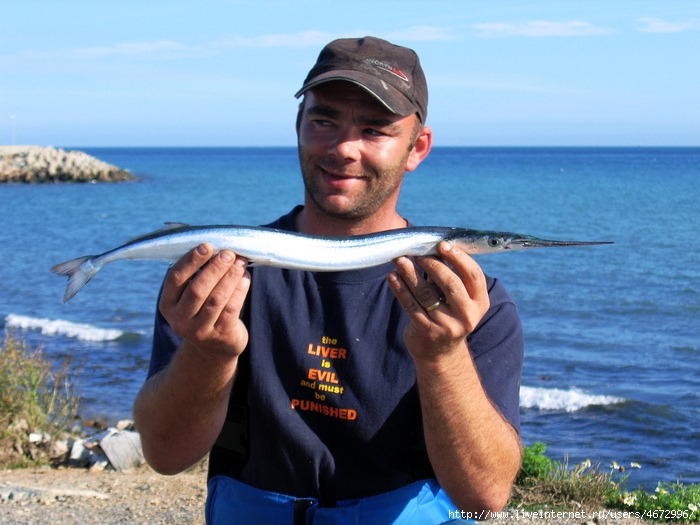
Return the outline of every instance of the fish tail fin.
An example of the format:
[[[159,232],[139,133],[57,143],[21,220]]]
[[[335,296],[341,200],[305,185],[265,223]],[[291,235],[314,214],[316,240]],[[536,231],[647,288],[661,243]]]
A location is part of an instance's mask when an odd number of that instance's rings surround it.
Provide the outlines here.
[[[50,269],[55,274],[68,276],[69,280],[63,299],[64,303],[71,299],[100,269],[102,265],[96,265],[92,264],[94,256],[86,256],[71,260],[58,264]]]

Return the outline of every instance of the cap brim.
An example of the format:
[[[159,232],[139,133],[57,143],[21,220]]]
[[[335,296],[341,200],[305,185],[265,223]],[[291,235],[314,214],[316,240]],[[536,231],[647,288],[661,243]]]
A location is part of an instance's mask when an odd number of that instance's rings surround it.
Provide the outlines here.
[[[401,116],[407,116],[419,112],[418,108],[406,98],[406,96],[393,86],[374,76],[353,70],[335,70],[330,72],[321,74],[306,84],[295,94],[295,98],[298,98],[307,91],[322,84],[333,81],[344,81],[352,83],[364,89],[369,93],[391,112]]]

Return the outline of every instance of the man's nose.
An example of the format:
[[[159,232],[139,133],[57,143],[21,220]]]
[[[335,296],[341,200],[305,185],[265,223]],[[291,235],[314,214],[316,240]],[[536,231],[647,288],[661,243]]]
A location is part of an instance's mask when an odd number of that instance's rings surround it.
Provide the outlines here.
[[[339,129],[335,140],[331,148],[338,156],[344,160],[359,160],[361,155],[362,143],[362,137],[360,131],[351,127]]]

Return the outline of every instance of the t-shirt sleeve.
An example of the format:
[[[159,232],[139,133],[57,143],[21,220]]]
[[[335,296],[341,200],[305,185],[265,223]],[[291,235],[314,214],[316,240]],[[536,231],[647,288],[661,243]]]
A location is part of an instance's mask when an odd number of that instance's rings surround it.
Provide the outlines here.
[[[498,280],[489,278],[488,282],[491,307],[477,327],[468,337],[467,341],[486,393],[500,412],[519,433],[520,430],[519,394],[524,354],[524,339],[521,321],[515,304]]]
[[[156,306],[151,357],[147,378],[151,377],[167,366],[180,345],[183,339],[175,333],[162,315]],[[158,297],[157,305],[160,301],[161,288]]]

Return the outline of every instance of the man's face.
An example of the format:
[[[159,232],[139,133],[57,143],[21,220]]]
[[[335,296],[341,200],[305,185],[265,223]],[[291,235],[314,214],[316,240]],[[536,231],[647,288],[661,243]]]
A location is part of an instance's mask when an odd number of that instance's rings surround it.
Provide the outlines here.
[[[307,205],[315,206],[324,213],[335,218],[353,220],[366,219],[385,206],[395,207],[402,181],[408,162],[418,124],[417,116],[400,117],[392,113],[364,90],[347,82],[329,82],[306,93],[298,131],[298,144],[301,168],[307,195]]]

